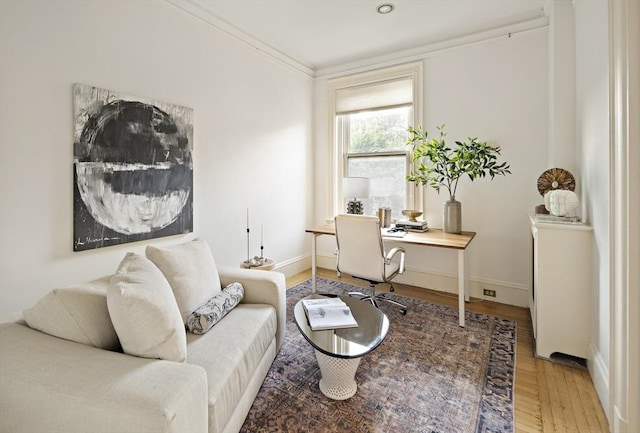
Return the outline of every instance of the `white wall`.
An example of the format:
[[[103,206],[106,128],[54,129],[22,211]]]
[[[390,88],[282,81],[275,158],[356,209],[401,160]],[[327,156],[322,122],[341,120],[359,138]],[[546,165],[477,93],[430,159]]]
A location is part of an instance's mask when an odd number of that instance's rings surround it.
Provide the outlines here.
[[[536,189],[536,178],[548,168],[548,87],[547,30],[543,28],[429,54],[424,57],[424,125],[433,136],[437,125],[445,124],[450,142],[472,136],[502,146],[503,158],[511,164],[512,175],[493,180],[460,181],[457,197],[462,203],[463,230],[476,231],[478,235],[469,248],[469,272],[472,282],[472,296],[477,296],[483,286],[497,289],[498,301],[526,306],[526,289],[531,285],[531,243],[527,217],[542,200]],[[316,223],[331,215],[329,189],[331,172],[326,91],[327,77],[316,79]],[[455,291],[456,260],[454,251],[431,251],[415,247],[408,250],[408,280],[421,286]],[[442,202],[448,198],[429,189],[426,196],[425,217],[432,227],[442,227]],[[328,238],[318,242],[322,265],[328,266],[335,261],[333,254],[335,243]]]
[[[553,0],[548,2],[546,7],[549,18],[549,36],[548,40],[549,52],[549,145],[549,167],[558,167],[566,169],[577,178],[580,174],[580,167],[576,152],[578,148],[576,142],[576,112],[575,107],[576,99],[575,28],[573,0]],[[576,186],[576,194],[581,190],[579,182]]]
[[[580,150],[582,172],[579,182],[582,186],[581,200],[586,213],[585,218],[594,228],[594,276],[592,341],[590,365],[591,374],[606,411],[608,412],[608,383],[610,359],[609,337],[610,333],[610,304],[609,299],[610,265],[609,248],[610,244],[609,229],[610,196],[609,191],[609,91],[608,6],[607,1],[577,1],[575,5],[576,45],[576,77],[577,139]]]
[[[209,241],[217,262],[236,266],[246,258],[246,208],[250,208],[253,234],[251,256],[258,254],[260,224],[265,226],[265,254],[280,263],[294,260],[308,253],[309,241],[303,232],[310,215],[311,173],[312,80],[268,60],[253,50],[167,3],[159,1],[113,2],[0,0],[0,317],[26,308],[51,289],[113,272],[126,251],[142,252],[147,244],[174,244],[197,236]],[[73,206],[72,201],[72,85],[75,81],[129,94],[184,105],[194,109],[194,234],[72,253]]]

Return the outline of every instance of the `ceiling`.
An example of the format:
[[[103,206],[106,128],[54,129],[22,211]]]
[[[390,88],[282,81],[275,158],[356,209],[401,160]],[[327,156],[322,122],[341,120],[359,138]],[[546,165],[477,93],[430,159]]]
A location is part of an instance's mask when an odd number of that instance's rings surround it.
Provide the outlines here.
[[[467,38],[473,35],[513,32],[546,25],[545,5],[548,0],[169,0],[170,2],[242,41],[291,63],[295,63],[312,74],[347,64],[388,57],[402,53],[413,52],[449,41]],[[396,6],[391,13],[384,15],[377,13],[377,7],[385,2]]]

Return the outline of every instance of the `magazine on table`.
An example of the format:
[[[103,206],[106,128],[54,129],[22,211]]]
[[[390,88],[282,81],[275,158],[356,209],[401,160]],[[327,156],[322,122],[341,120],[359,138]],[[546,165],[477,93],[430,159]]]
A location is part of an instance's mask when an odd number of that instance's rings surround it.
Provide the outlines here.
[[[302,300],[303,307],[307,316],[311,330],[322,330],[343,328],[358,327],[358,325],[350,310],[349,306],[339,298],[321,298],[317,299],[308,299]]]

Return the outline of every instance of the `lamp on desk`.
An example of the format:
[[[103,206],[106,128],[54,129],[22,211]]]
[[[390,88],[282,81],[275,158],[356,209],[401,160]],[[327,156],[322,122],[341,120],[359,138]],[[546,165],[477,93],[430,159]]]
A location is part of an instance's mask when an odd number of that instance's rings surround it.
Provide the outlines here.
[[[363,203],[357,199],[360,198],[369,198],[370,186],[370,181],[368,178],[360,177],[345,177],[342,184],[343,188],[343,198],[348,199],[347,212],[349,214],[363,214]]]

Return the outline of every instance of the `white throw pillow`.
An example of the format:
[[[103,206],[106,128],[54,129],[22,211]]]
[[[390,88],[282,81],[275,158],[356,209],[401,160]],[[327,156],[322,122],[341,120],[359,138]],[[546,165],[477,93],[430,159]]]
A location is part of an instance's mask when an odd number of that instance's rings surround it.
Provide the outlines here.
[[[32,307],[23,312],[24,319],[30,327],[50,335],[106,350],[120,351],[120,344],[109,314],[107,303],[107,290],[112,275],[69,287],[53,289]]]
[[[195,240],[190,242],[164,248],[152,246],[147,246],[146,255],[162,272],[170,284],[175,296],[184,323],[185,325],[190,314],[221,291],[221,284],[217,269],[210,249],[206,242],[201,240]]]
[[[157,267],[143,256],[132,253],[128,253],[121,263],[116,273],[111,279],[107,294],[108,309],[113,323],[125,353],[146,358],[156,358],[181,362],[185,361],[187,356],[186,333],[177,304],[169,284]]]

